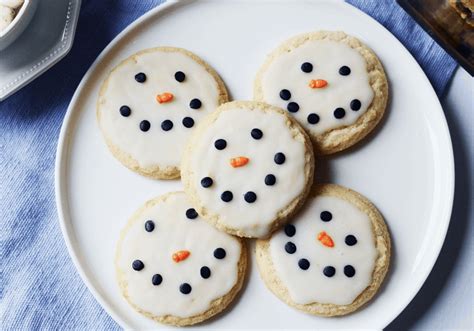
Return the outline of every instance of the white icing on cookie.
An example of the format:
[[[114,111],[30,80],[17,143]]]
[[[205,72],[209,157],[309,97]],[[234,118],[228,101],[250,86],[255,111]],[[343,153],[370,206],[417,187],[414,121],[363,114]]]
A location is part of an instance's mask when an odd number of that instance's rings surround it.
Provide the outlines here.
[[[163,200],[147,205],[124,231],[123,236],[117,249],[117,266],[122,286],[125,285],[129,301],[142,310],[157,316],[172,315],[180,318],[195,316],[208,310],[212,301],[227,294],[238,281],[238,264],[241,254],[241,245],[238,239],[215,229],[192,212],[188,212],[193,218],[188,218],[186,214],[191,207],[184,193],[178,192],[170,195]],[[179,262],[174,262],[173,255],[181,251],[188,251],[190,256]],[[225,249],[225,257],[220,259],[214,256],[214,251],[218,248]],[[144,266],[140,271],[134,270],[132,266],[135,260],[141,260]],[[201,274],[201,267],[208,267],[211,275],[206,279]],[[191,287],[190,293],[184,294],[179,289],[185,283]],[[146,230],[146,221],[153,221],[154,227],[151,232]],[[161,276],[161,283],[155,286],[152,281],[155,274],[156,283]]]
[[[209,214],[218,215],[219,221],[227,227],[244,232],[246,236],[262,237],[268,234],[270,224],[278,218],[278,212],[288,206],[296,197],[304,192],[306,184],[305,170],[306,150],[303,138],[295,139],[288,125],[286,116],[276,111],[252,110],[232,106],[219,114],[218,118],[209,125],[193,146],[189,169],[192,169],[192,183],[196,188],[196,192],[201,204]],[[232,160],[240,157],[248,158],[248,163],[237,167],[231,165]],[[202,183],[207,176],[212,180],[212,185],[208,187]],[[225,141],[225,148],[219,150],[216,145]],[[231,192],[232,197],[231,201],[226,201],[226,192]],[[281,165],[274,160],[279,157],[285,159]]]
[[[113,70],[102,89],[98,107],[100,125],[109,142],[135,159],[142,168],[157,166],[164,167],[178,167],[181,159],[182,150],[189,135],[202,117],[211,112],[219,105],[219,86],[214,77],[208,72],[207,68],[182,51],[163,50],[159,48],[139,53],[123,62]],[[174,96],[170,101],[159,103],[156,96],[170,93]],[[180,82],[174,77],[178,71],[185,74],[184,80]],[[195,103],[194,107],[200,106],[197,110],[190,107],[192,99],[198,99]],[[120,110],[122,106],[130,107],[130,116],[126,108],[123,115]],[[144,82],[137,81],[135,76],[140,73],[145,74],[136,78]],[[177,78],[181,79],[183,75],[179,74]],[[185,118],[187,123],[182,122]]]
[[[286,287],[292,300],[299,304],[321,303],[343,305],[351,304],[363,290],[370,285],[377,255],[372,227],[369,217],[355,206],[345,200],[329,196],[320,196],[311,201],[295,221],[273,236],[270,241],[270,252],[272,261],[278,276]],[[330,247],[332,239],[333,247]]]
[[[365,113],[372,101],[374,93],[370,85],[366,62],[362,55],[356,50],[344,43],[325,40],[309,40],[298,47],[275,57],[263,73],[261,77],[261,84],[264,101],[290,111],[293,116],[313,135],[319,135],[329,130],[354,124],[361,115]],[[323,84],[328,84],[323,87],[315,87]],[[347,68],[351,69],[348,75]],[[343,76],[340,71],[347,74]],[[281,91],[286,89],[289,93]]]

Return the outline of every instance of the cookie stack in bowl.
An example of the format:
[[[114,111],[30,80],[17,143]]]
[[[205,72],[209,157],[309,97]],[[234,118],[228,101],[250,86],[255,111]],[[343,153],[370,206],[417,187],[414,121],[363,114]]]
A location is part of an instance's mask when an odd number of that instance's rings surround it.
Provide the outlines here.
[[[229,101],[225,85],[215,71],[195,54],[180,48],[160,47],[137,52],[112,70],[102,85],[97,105],[98,122],[109,149],[118,160],[134,172],[157,179],[181,178],[185,192],[168,193],[145,203],[131,218],[123,230],[117,246],[116,261],[117,280],[123,295],[137,311],[159,322],[180,326],[196,324],[210,318],[228,307],[243,285],[247,263],[246,238],[256,238],[256,257],[262,280],[274,294],[289,305],[311,314],[326,316],[344,315],[356,310],[373,297],[385,277],[390,261],[390,239],[383,217],[367,199],[352,190],[333,184],[314,184],[315,156],[334,153],[348,148],[364,138],[382,118],[387,103],[388,85],[382,66],[374,53],[357,39],[340,32],[319,31],[298,36],[285,42],[269,55],[256,76],[254,88],[254,101]]]

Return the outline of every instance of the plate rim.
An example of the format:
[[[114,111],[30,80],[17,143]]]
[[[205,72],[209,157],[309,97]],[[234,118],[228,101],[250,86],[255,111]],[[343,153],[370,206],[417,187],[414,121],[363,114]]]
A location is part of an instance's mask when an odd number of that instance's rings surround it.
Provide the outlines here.
[[[70,257],[83,282],[96,300],[107,313],[122,329],[133,329],[127,322],[112,309],[108,302],[104,300],[99,292],[92,283],[83,267],[78,253],[75,248],[75,243],[71,238],[71,227],[70,216],[67,212],[68,208],[67,195],[64,191],[67,185],[66,181],[63,177],[67,164],[69,149],[69,133],[75,115],[74,106],[81,95],[84,86],[97,69],[99,65],[112,49],[132,30],[146,21],[152,16],[159,16],[172,7],[189,4],[196,1],[168,0],[145,13],[130,24],[108,43],[89,68],[76,89],[67,109],[61,128],[56,151],[55,172],[55,196],[58,218],[62,235]],[[414,291],[406,296],[406,301],[399,309],[394,311],[390,318],[381,328],[384,328],[394,321],[407,307],[425,283],[437,260],[444,244],[451,219],[454,199],[455,177],[455,165],[451,135],[443,108],[438,97],[425,73],[416,60],[401,42],[391,32],[375,19],[361,10],[343,1],[322,0],[322,2],[343,6],[347,9],[378,25],[397,40],[402,50],[416,65],[421,73],[422,80],[432,89],[428,89],[439,106],[440,114],[440,129],[444,131],[447,147],[445,158],[447,167],[445,170],[447,179],[446,186],[449,190],[445,197],[450,199],[446,202],[445,214],[439,217],[445,219],[443,228],[438,230],[441,237],[436,247],[431,247],[432,257]],[[286,2],[291,0],[276,0],[276,2]]]
[[[65,21],[63,31],[63,38],[61,39],[52,46],[45,56],[36,62],[32,62],[26,69],[10,81],[0,86],[0,102],[6,99],[30,83],[56,64],[68,54],[73,46],[77,24],[79,18],[82,0],[68,0],[67,11],[65,17]],[[27,33],[28,27],[25,30],[23,33]]]

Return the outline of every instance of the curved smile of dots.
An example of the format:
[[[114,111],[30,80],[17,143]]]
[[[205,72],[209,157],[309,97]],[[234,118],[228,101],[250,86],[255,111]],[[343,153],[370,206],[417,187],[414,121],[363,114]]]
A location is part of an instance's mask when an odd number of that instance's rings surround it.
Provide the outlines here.
[[[180,250],[172,254],[172,260],[176,263],[180,263],[191,257],[191,251],[187,250]],[[159,273],[154,273],[151,279],[152,286],[166,286],[166,282],[163,276]],[[139,259],[134,259],[131,264],[132,269],[137,272],[140,272],[146,268],[145,262]],[[144,223],[144,231],[151,235],[153,235],[156,226],[154,220],[146,220]],[[227,254],[225,248],[219,247],[213,251],[214,258],[218,260],[224,260]],[[182,294],[187,295],[192,292],[192,286],[188,283],[181,283],[178,289]],[[207,266],[202,266],[199,271],[200,276],[204,279],[207,279],[211,277],[211,269]],[[192,208],[187,209],[185,214],[187,219],[193,222],[198,216],[197,212]],[[149,269],[154,266],[148,266]]]
[[[164,106],[173,102],[175,95],[170,92],[161,92],[156,95],[155,99],[158,104]],[[125,118],[132,118],[134,114],[133,109],[129,105],[125,105],[120,106],[119,111],[120,115]],[[138,129],[145,133],[152,129],[152,124],[148,119],[143,119],[139,122]],[[168,119],[163,119],[160,124],[161,131],[168,132],[174,128],[174,123]],[[193,127],[195,123],[194,119],[190,116],[185,116],[181,122],[184,128],[188,129]],[[202,106],[201,100],[197,98],[194,98],[189,101],[188,107],[194,110],[199,110]],[[134,78],[137,83],[142,85],[147,84],[147,75],[142,72],[135,74]],[[181,71],[177,71],[174,76],[174,79],[180,84],[186,84],[186,75]]]
[[[230,159],[229,163],[232,168],[238,168],[245,167],[252,160],[246,156],[237,156]],[[265,186],[274,186],[277,182],[277,177],[273,174],[269,173],[263,179]],[[249,191],[242,195],[244,199],[247,203],[251,204],[257,201],[257,197],[256,193],[252,191]],[[220,197],[223,202],[230,203],[234,198],[233,191],[227,190],[222,192]],[[264,137],[264,134],[260,128],[253,128],[250,133],[251,138],[258,141]],[[207,176],[201,179],[200,182],[201,186],[206,189],[211,188],[214,184],[214,179]],[[274,156],[274,163],[279,166],[283,165],[286,160],[285,154],[281,152],[277,152]],[[214,141],[214,146],[217,151],[221,151],[227,148],[227,141],[224,139],[218,139]]]
[[[327,233],[322,231],[317,234],[316,238],[325,248],[330,249],[335,247],[334,239]],[[323,275],[329,278],[333,277],[336,273],[336,267],[329,265],[323,267],[321,271]],[[292,241],[288,241],[284,246],[285,253],[292,255],[297,252],[297,245]],[[296,233],[296,227],[292,224],[287,224],[284,228],[285,235],[290,238],[294,237]],[[355,276],[356,272],[355,268],[351,265],[345,265],[343,268],[343,272],[346,277],[351,278]],[[333,214],[329,211],[324,211],[320,213],[320,221],[325,223],[333,221]],[[357,244],[357,238],[351,234],[347,234],[344,239],[345,245],[351,247]],[[311,264],[309,260],[305,258],[300,258],[298,261],[298,267],[302,270],[307,270],[310,268]]]
[[[292,94],[289,89],[283,88],[279,93],[279,97],[284,101],[288,101],[287,110],[291,113],[297,113],[300,109],[300,105],[296,101],[292,100]],[[308,87],[316,91],[316,90],[327,89],[331,83],[320,77],[313,77],[309,80]],[[315,113],[309,113],[306,119],[309,124],[314,125],[319,123],[322,115]],[[333,115],[336,119],[340,120],[344,118],[346,114],[346,109],[343,107],[338,107],[333,110]],[[349,106],[352,111],[356,112],[360,110],[362,106],[361,101],[357,99],[353,99],[350,103]],[[311,74],[313,70],[313,64],[309,62],[304,62],[300,67],[301,71],[307,74]],[[338,72],[341,76],[345,77],[351,75],[351,69],[346,65],[340,67]]]

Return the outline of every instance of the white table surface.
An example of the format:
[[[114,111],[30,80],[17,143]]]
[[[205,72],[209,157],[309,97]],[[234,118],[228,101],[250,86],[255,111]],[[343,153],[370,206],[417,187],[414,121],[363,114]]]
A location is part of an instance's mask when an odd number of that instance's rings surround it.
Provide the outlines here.
[[[451,134],[454,152],[456,177],[454,205],[451,221],[445,242],[440,255],[430,275],[420,291],[414,299],[399,317],[385,329],[388,330],[474,330],[474,255],[474,179],[474,80],[464,69],[458,68],[445,96],[441,99]]]

